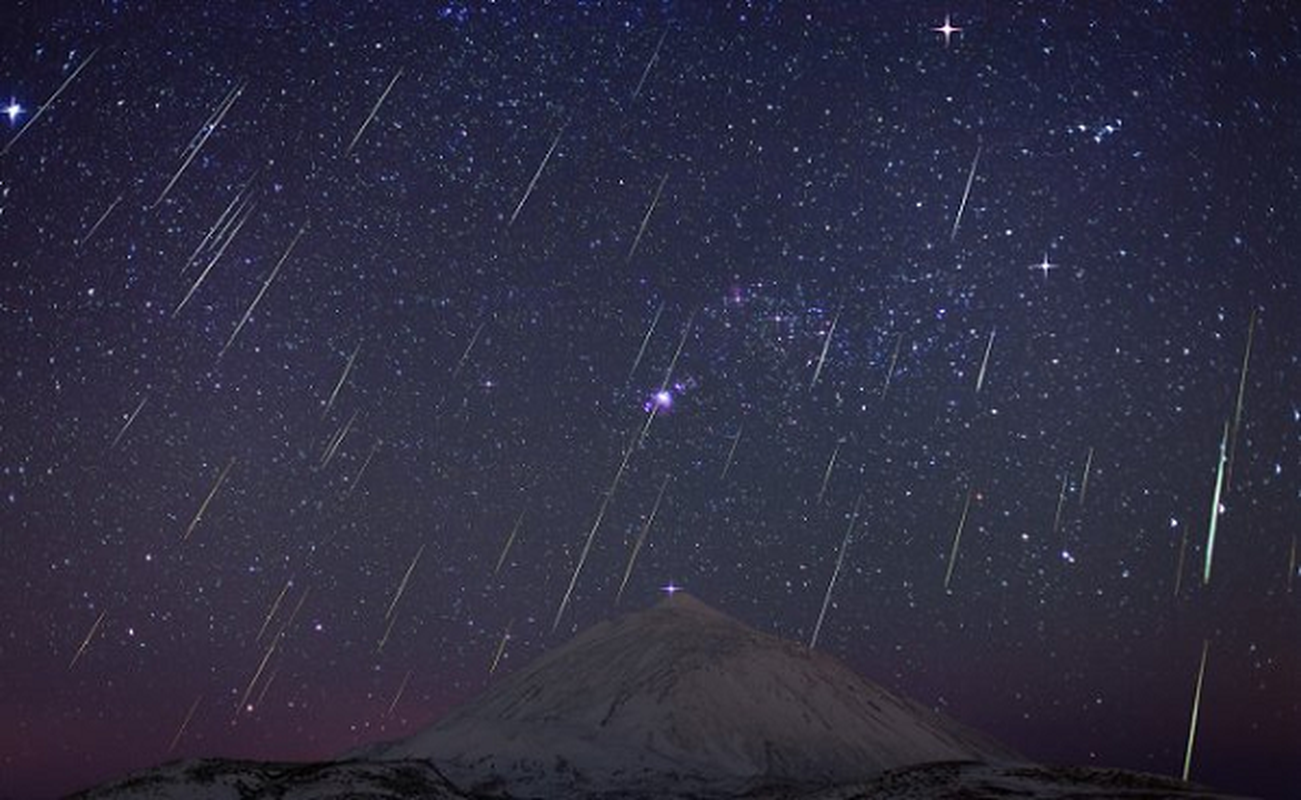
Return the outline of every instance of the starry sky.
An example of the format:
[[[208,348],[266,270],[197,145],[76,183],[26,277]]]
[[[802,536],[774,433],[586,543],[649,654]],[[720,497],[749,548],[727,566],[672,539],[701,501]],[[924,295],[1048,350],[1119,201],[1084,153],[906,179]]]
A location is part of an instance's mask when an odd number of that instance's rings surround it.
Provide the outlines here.
[[[1297,276],[1301,29],[1285,3],[384,3],[16,3],[0,10],[0,610],[0,795],[50,796],[178,756],[317,758],[415,731],[582,628],[680,587],[759,629],[808,642],[836,574],[817,644],[866,676],[1004,740],[1033,759],[1180,774],[1203,644],[1207,655],[1192,778],[1229,790],[1279,797],[1301,783],[1301,588],[1295,560],[1301,495],[1301,341]],[[1204,578],[1212,517],[1217,528],[1211,579]]]

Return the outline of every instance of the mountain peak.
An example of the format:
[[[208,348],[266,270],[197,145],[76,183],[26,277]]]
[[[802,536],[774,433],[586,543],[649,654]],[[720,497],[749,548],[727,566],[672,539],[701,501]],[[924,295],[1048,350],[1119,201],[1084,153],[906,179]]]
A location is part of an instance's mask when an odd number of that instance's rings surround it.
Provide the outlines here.
[[[523,796],[597,796],[667,782],[681,790],[692,785],[703,792],[742,790],[766,784],[817,784],[864,780],[895,767],[943,760],[1018,760],[1010,750],[863,679],[828,654],[754,630],[685,592],[677,592],[642,610],[593,626],[414,736],[371,751],[383,758],[432,758],[461,788]]]

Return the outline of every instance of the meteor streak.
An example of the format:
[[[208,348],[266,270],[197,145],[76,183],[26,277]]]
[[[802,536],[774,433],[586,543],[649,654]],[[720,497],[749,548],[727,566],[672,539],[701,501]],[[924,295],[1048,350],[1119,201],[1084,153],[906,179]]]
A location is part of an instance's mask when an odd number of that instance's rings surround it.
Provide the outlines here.
[[[218,355],[220,359],[233,343],[263,297],[271,284],[275,279],[279,271],[308,227],[305,223],[299,230],[286,249],[263,284]]]
[[[1289,560],[1287,590],[1289,594],[1292,593],[1294,579],[1297,571],[1297,536],[1293,533]]]
[[[219,126],[230,109],[243,92],[247,82],[241,82],[225,96],[214,111],[200,128],[187,147],[185,156],[181,164],[154,202],[150,208],[156,208],[163,201],[192,162],[209,138]]]
[[[539,179],[568,125],[568,120],[561,127],[552,142],[547,152],[517,205],[512,213],[508,223],[508,228],[515,222],[525,204],[531,195]]]
[[[403,679],[394,697],[388,707],[385,713],[385,717],[391,717],[396,706],[401,698],[412,675],[412,671],[408,670]]]
[[[379,108],[383,104],[399,78],[403,75],[403,70],[399,68],[371,110],[369,114],[356,133],[346,149],[344,155],[346,156],[350,155],[352,151],[378,112]]]
[[[1187,781],[1189,777],[1193,750],[1198,722],[1204,675],[1206,666],[1209,644],[1209,639],[1204,641],[1193,703],[1182,774],[1182,780]]]
[[[244,709],[250,696],[257,682],[267,665],[280,641],[280,635],[272,638],[270,643],[259,665],[246,687],[246,689],[235,709],[235,718]],[[232,725],[234,721],[232,718]]]
[[[84,237],[74,243],[79,247],[83,246],[92,238],[100,227],[123,198],[120,194],[110,204],[97,220],[91,227]]]
[[[68,668],[70,671],[85,651],[95,634],[106,614],[106,610],[102,610],[69,663]]]
[[[513,618],[508,623],[496,649],[489,670],[489,676],[494,673],[504,653],[507,643],[511,636],[511,629],[513,625]]]
[[[666,476],[660,488],[651,512],[643,526],[636,540],[618,590],[616,594],[615,603],[618,603],[627,584],[639,553],[642,548],[654,522],[668,485],[672,476]]]
[[[350,483],[348,489],[343,498],[345,502],[356,489],[378,449],[381,442],[377,439],[373,444],[366,458]]]
[[[360,341],[350,355],[345,365],[343,372],[331,393],[322,414],[322,419],[327,415],[331,408],[346,380],[352,368],[360,348]]]
[[[1220,501],[1226,470],[1228,441],[1230,430],[1230,422],[1226,420],[1220,450],[1220,454],[1215,489],[1213,494],[1211,512],[1205,555],[1203,578],[1203,585],[1207,585],[1210,578],[1218,518],[1220,511]]]
[[[286,581],[284,586],[273,602],[254,641],[260,641],[267,628],[274,617],[275,613],[291,585],[292,579]]]
[[[140,401],[121,428],[110,446],[110,450],[116,448],[148,400],[147,394]]]
[[[667,26],[662,33],[651,56],[646,65],[642,73],[636,88],[631,98],[633,102],[638,98],[651,71],[659,56],[660,51],[668,32]]]
[[[409,580],[426,545],[422,544],[411,562],[402,579],[386,612],[385,618],[388,619],[392,616],[397,604],[406,588]]]
[[[172,313],[172,317],[177,316],[205,280],[212,269],[224,253],[226,249],[234,239],[252,214],[253,206],[250,204],[244,214],[225,238],[223,242],[189,290],[178,304]]]
[[[1065,501],[1068,482],[1068,474],[1064,472],[1062,478],[1062,482],[1059,494],[1059,499],[1056,510],[1054,520],[1052,531],[1055,535],[1060,529],[1061,519]]]
[[[888,392],[897,363],[899,357],[902,341],[902,334],[899,334],[893,351],[885,380],[883,386],[881,396],[883,401]]]
[[[525,515],[526,511],[521,511],[516,520],[496,563],[494,570],[494,575],[498,574],[515,540]]]
[[[202,699],[202,695],[199,695],[190,707],[169,746],[168,753],[173,752],[180,741]]]
[[[90,62],[98,52],[98,48],[91,52],[58,88],[45,103],[41,105],[0,152],[0,156],[7,155],[12,147],[39,118],[46,112],[63,92]]]
[[[1081,506],[1084,504],[1091,470],[1091,465],[1094,454],[1094,448],[1090,447],[1087,455],[1082,477],[1080,496],[1079,502]]]
[[[739,426],[737,432],[733,438],[732,444],[730,448],[720,475],[720,480],[724,480],[734,460],[735,453],[741,439],[743,427]]]
[[[664,309],[664,304],[662,301],[643,339],[641,346],[630,370],[629,375],[629,380],[633,376],[645,353],[649,342],[659,321]]]
[[[815,503],[820,505],[822,501],[829,483],[839,451],[845,439],[839,439],[829,459]]]
[[[660,181],[655,192],[652,200],[642,220],[635,238],[630,248],[625,262],[630,262],[637,249],[651,217],[659,201],[663,189],[668,177],[667,171]]]
[[[184,533],[182,540],[183,542],[187,540],[203,517],[209,505],[219,490],[236,461],[233,456],[226,466],[221,472],[216,480]]]
[[[810,386],[810,391],[816,386],[827,357],[828,351],[843,307],[843,303],[838,309],[833,319],[831,326],[826,336]]]
[[[962,533],[965,525],[973,495],[973,490],[969,488],[964,506],[955,534],[947,567],[944,584],[946,591],[949,587],[956,562]]]
[[[1228,461],[1225,473],[1225,489],[1230,488],[1235,456],[1240,429],[1248,372],[1249,362],[1254,336],[1254,329],[1256,322],[1256,310],[1252,310],[1249,322],[1248,335],[1240,372],[1240,381],[1237,395],[1231,436],[1228,453]]]
[[[840,573],[853,530],[858,516],[863,498],[861,493],[856,502],[852,516],[844,537],[833,572],[829,581],[820,612],[811,637],[809,645],[810,650],[815,649],[835,584]]]
[[[458,374],[466,362],[480,335],[486,324],[486,321],[478,326],[466,348],[453,371],[450,378],[454,379]]]
[[[955,240],[958,230],[973,184],[976,173],[978,162],[983,148],[979,145],[972,162],[967,180],[959,207],[952,228],[950,238],[951,242]]]
[[[996,332],[996,329],[991,329],[988,341],[984,353],[978,375],[976,385],[976,393],[979,394],[982,388]]]
[[[324,469],[332,460],[342,442],[346,437],[350,431],[360,411],[359,409],[354,411],[348,420],[332,438],[326,449],[318,466],[318,469]]]

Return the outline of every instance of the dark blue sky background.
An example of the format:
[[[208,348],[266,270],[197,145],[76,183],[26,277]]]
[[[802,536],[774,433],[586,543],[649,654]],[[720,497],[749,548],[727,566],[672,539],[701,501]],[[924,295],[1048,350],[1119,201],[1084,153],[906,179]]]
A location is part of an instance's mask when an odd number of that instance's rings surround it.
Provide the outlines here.
[[[858,497],[863,501],[818,644],[873,680],[934,706],[1042,760],[1179,773],[1203,640],[1210,643],[1193,778],[1227,790],[1287,798],[1301,782],[1301,666],[1294,554],[1301,497],[1301,391],[1297,272],[1301,30],[1288,3],[624,4],[8,2],[0,13],[0,103],[13,107],[0,174],[0,795],[48,796],[183,754],[312,759],[416,730],[499,677],[610,613],[629,553],[666,477],[671,481],[619,607],[646,607],[670,581],[759,629],[808,640]],[[1226,420],[1230,462],[1210,584],[1201,577]],[[635,441],[558,628],[552,622],[629,442]],[[673,403],[637,438],[681,341],[667,384]],[[972,499],[948,591],[943,578],[966,498]],[[1233,424],[1250,328],[1252,345],[1239,424]],[[487,672],[506,627],[512,632],[495,677]],[[493,568],[519,515],[520,529],[499,573]],[[267,288],[225,354],[222,349],[263,287]],[[954,223],[978,152],[961,224]]]

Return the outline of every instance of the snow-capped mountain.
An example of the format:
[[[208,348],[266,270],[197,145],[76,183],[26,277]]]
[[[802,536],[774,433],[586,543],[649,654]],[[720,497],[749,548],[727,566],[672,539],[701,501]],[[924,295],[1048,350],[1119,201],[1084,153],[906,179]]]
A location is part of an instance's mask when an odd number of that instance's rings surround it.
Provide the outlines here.
[[[1174,779],[1099,768],[1044,767],[1027,763],[1008,748],[862,678],[828,655],[754,630],[681,593],[651,608],[599,624],[416,735],[351,753],[339,760],[304,765],[206,759],[174,762],[76,795],[87,800],[246,800],[306,798],[430,798],[434,800],[639,800],[941,800],[1144,798],[1148,800],[1230,800]]]
[[[371,750],[372,758],[431,758],[458,786],[473,791],[503,791],[515,796],[599,795],[639,787],[660,796],[668,783],[701,791],[731,791],[774,785],[818,786],[867,780],[887,770],[926,762],[963,760],[1004,762],[1022,760],[1007,748],[860,677],[829,655],[752,629],[685,594],[677,594],[646,610],[598,625],[509,678],[429,728],[405,740]]]

